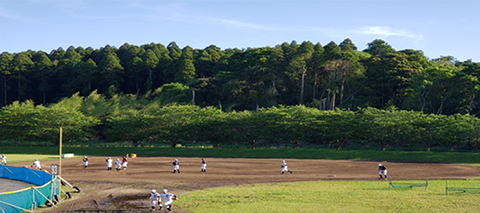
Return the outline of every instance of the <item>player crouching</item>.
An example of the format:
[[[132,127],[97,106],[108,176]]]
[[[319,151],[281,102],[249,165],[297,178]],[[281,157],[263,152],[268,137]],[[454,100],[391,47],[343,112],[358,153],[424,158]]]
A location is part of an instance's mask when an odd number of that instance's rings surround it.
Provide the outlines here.
[[[385,166],[381,164],[378,164],[379,176],[381,177],[378,179],[383,179],[382,174],[384,175],[384,179],[387,179],[387,170]]]

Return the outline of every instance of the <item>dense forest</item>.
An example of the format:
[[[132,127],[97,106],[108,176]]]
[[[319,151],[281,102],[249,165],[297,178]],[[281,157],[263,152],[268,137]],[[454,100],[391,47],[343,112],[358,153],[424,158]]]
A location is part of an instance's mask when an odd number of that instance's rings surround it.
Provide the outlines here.
[[[153,43],[140,46],[125,44],[118,48],[107,45],[99,49],[77,47],[59,48],[48,53],[41,51],[28,51],[17,53],[3,52],[0,56],[0,107],[9,105],[16,101],[23,102],[27,100],[46,106],[77,93],[81,96],[86,97],[94,92],[109,98],[116,94],[131,95],[149,100],[156,98],[164,105],[170,103],[191,104],[202,107],[215,106],[225,111],[256,110],[266,107],[302,105],[323,110],[345,109],[354,111],[361,108],[372,107],[379,109],[386,109],[393,106],[401,110],[411,110],[440,115],[466,114],[477,115],[480,111],[480,64],[470,60],[461,62],[450,56],[443,56],[437,59],[428,59],[421,51],[408,49],[397,51],[384,40],[375,40],[368,44],[366,49],[360,51],[349,38],[338,44],[331,42],[324,46],[307,41],[299,44],[295,41],[270,47],[222,50],[212,44],[204,49],[194,49],[188,46],[182,49],[173,41],[166,46]]]
[[[200,143],[215,147],[221,147],[227,144],[241,144],[253,148],[264,145],[297,147],[311,145],[325,146],[340,149],[346,145],[373,146],[384,150],[391,146],[408,148],[479,151],[480,145],[480,63],[469,61],[459,62],[451,55],[429,60],[421,51],[408,49],[397,51],[383,40],[373,40],[364,51],[359,51],[349,38],[337,45],[333,41],[324,46],[306,41],[298,44],[294,41],[271,47],[223,50],[213,45],[201,50],[187,46],[182,49],[172,42],[166,46],[154,43],[140,46],[125,44],[118,49],[109,45],[99,49],[77,47],[59,48],[49,53],[28,51],[13,54],[5,52],[0,55],[1,90],[0,95],[0,144],[28,145],[40,141],[47,141],[48,145],[58,146],[59,126],[64,129],[64,140],[68,143],[99,141],[109,142],[122,141],[138,146],[165,143],[173,147]]]

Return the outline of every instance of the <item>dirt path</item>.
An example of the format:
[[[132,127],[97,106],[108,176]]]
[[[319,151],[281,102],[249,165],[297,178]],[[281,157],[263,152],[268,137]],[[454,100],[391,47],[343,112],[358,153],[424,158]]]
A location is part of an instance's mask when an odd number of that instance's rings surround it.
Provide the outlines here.
[[[480,167],[467,165],[436,163],[412,163],[336,160],[320,160],[286,159],[289,167],[293,174],[281,174],[281,159],[254,159],[232,158],[207,158],[207,173],[200,172],[201,158],[178,157],[181,173],[173,173],[171,162],[175,159],[170,157],[147,157],[129,158],[128,169],[120,171],[107,171],[105,157],[90,157],[90,163],[87,169],[83,168],[82,159],[62,159],[62,177],[83,191],[75,194],[73,199],[64,202],[57,208],[48,210],[48,212],[74,211],[83,212],[97,212],[103,210],[147,211],[149,207],[148,196],[152,188],[159,190],[166,188],[171,192],[178,195],[186,194],[191,191],[218,186],[230,186],[259,183],[291,182],[300,181],[333,180],[378,180],[377,164],[382,162],[387,168],[389,177],[393,179],[459,179],[476,177],[480,176]],[[41,163],[44,168],[49,168],[51,163],[58,163],[58,161],[46,161]],[[174,206],[173,212],[183,212]],[[13,166],[22,166],[27,163],[18,163]]]

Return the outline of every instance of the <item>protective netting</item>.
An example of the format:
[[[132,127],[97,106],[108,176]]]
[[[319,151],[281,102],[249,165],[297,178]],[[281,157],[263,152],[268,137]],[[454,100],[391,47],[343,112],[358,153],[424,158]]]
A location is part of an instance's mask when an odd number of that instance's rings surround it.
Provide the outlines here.
[[[420,187],[424,187],[427,185],[423,183],[423,184],[406,183],[391,183],[390,185],[395,188],[409,188]]]
[[[427,190],[428,186],[428,178],[424,183],[412,182],[392,182],[392,181],[390,178],[389,185],[389,189],[393,187],[394,188],[410,188],[421,187],[425,187],[425,190]]]
[[[480,193],[480,188],[469,188],[453,187],[447,187],[447,191],[465,192],[468,193]]]
[[[47,200],[52,200],[53,195],[58,195],[59,191],[58,186],[58,180],[53,176],[44,171],[38,171],[23,167],[15,167],[0,165],[0,178],[4,178],[22,181],[38,185],[17,191],[0,193],[0,213],[20,212],[41,206],[45,204]]]

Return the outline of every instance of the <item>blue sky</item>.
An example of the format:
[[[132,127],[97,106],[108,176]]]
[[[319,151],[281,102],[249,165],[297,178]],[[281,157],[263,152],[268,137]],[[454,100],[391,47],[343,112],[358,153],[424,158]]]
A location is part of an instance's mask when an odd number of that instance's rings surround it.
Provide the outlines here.
[[[428,58],[433,59],[442,56],[452,56],[461,61],[471,59],[475,62],[480,62],[480,43],[478,37],[480,33],[480,0],[370,0],[276,0],[212,0],[208,1],[194,0],[21,0],[0,0],[0,52],[16,53],[28,50],[49,52],[60,47],[66,49],[70,46],[91,47],[95,49],[108,45],[119,47],[125,43],[140,45],[151,43],[159,43],[166,45],[174,40],[181,48],[187,46],[202,49],[212,44],[222,49],[274,46],[294,40],[298,42],[309,41],[325,45],[332,41],[338,44],[349,37],[360,51],[365,49],[367,44],[376,39],[382,39],[397,50],[411,49],[422,50]]]

